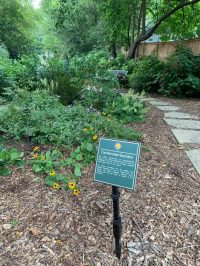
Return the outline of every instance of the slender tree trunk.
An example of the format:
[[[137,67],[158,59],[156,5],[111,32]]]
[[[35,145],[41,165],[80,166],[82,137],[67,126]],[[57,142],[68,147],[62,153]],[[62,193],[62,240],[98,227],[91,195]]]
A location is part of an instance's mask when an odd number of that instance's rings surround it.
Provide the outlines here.
[[[134,4],[133,9],[132,21],[131,34],[131,43],[133,43],[135,39],[135,34],[136,20],[136,8]]]
[[[142,35],[144,35],[146,30],[146,7],[147,3],[146,0],[143,0],[142,3]]]
[[[116,44],[115,41],[113,41],[110,46],[109,49],[110,57],[112,58],[116,58],[117,56],[116,48]]]
[[[131,43],[132,43],[130,38],[130,34],[131,22],[131,16],[130,16],[128,21],[127,34],[127,39],[128,47],[130,48]]]

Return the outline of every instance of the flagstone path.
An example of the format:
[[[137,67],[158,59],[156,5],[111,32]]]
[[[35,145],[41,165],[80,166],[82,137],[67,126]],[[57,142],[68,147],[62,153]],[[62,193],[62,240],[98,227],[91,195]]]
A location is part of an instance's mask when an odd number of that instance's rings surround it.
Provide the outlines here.
[[[175,106],[168,102],[164,101],[158,100],[155,98],[144,98],[143,100],[149,103],[162,111],[165,111],[163,120],[170,126],[173,133],[179,144],[195,144],[200,145],[200,109],[196,111],[198,115],[198,111],[199,111],[199,116],[191,114],[184,112],[182,112],[181,107]],[[192,148],[184,147],[185,149],[186,154],[200,176],[200,147],[196,149]]]

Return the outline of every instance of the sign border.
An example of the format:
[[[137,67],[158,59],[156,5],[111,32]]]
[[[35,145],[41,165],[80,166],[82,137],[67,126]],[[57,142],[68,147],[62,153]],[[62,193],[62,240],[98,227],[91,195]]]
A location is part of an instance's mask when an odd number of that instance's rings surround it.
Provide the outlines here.
[[[97,159],[95,163],[94,179],[93,177],[94,182],[98,182],[104,184],[106,184],[119,187],[120,189],[120,187],[125,189],[134,190],[135,190],[136,186],[137,173],[139,160],[141,144],[140,142],[133,141],[129,141],[117,139],[107,138],[101,138],[99,139],[98,150],[97,157],[98,159],[99,152],[99,148],[101,140],[108,140],[117,142],[118,141],[127,143],[138,144],[137,155],[135,165],[136,163],[135,171],[134,175],[135,177],[132,187],[133,188],[122,186],[118,186],[114,184],[107,182],[100,181],[95,179],[96,173],[97,163]]]

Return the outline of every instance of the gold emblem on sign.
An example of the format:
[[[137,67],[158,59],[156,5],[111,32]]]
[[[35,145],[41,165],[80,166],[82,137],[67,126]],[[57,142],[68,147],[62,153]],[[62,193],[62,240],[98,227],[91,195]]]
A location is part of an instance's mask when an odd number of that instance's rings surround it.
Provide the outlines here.
[[[121,148],[121,144],[120,143],[116,143],[115,146],[116,150],[119,150]]]

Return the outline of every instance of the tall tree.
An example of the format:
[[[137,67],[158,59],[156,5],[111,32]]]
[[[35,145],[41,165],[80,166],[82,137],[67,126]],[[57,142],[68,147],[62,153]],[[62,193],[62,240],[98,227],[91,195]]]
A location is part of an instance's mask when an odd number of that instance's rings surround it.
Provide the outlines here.
[[[5,0],[0,0],[0,40],[7,48],[11,58],[15,58],[22,53],[26,52],[31,45],[30,32],[32,28],[31,13],[31,7],[28,3],[23,3],[17,0],[11,0],[3,1]]]

